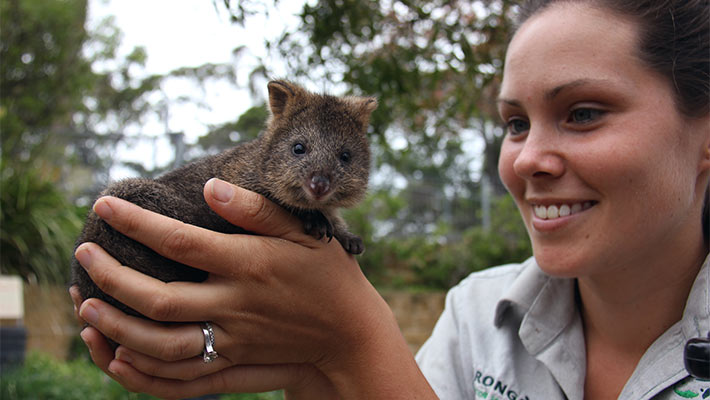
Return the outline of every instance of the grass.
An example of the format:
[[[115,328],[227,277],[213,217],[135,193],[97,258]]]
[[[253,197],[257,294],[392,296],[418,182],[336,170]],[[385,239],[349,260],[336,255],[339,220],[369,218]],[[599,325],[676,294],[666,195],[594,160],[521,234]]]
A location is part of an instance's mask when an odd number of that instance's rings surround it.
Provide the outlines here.
[[[0,371],[0,399],[7,400],[84,400],[88,399],[117,400],[139,400],[156,399],[148,395],[129,392],[106,375],[89,361],[81,359],[65,362],[59,361],[48,355],[36,352],[28,354],[22,366]],[[209,397],[209,399],[230,400],[280,400],[284,398],[281,392],[271,392],[258,394],[228,394]]]

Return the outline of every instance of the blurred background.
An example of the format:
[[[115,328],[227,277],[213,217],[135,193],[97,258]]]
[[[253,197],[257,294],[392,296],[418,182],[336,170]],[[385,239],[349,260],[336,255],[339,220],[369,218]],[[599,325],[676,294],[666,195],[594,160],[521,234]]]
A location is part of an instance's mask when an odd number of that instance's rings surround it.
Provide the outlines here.
[[[531,253],[523,225],[497,174],[497,158],[503,134],[495,107],[506,45],[516,11],[515,1],[275,0],[0,0],[0,266],[3,277],[20,277],[22,291],[23,315],[0,315],[3,327],[26,326],[28,350],[35,350],[21,367],[3,367],[0,398],[22,398],[20,388],[41,386],[19,378],[30,368],[58,370],[87,357],[78,337],[67,289],[71,256],[86,213],[100,190],[112,181],[133,176],[153,177],[199,157],[212,154],[258,136],[267,116],[266,83],[273,78],[289,79],[317,92],[378,96],[379,102],[369,132],[373,155],[372,176],[368,198],[358,207],[344,213],[353,231],[365,237],[367,251],[358,259],[367,276],[392,305],[414,352],[427,336],[443,305],[443,292],[472,271],[527,258]],[[107,391],[108,382],[98,374],[99,388],[85,389]],[[74,398],[65,393],[60,397],[43,395],[38,398]],[[117,398],[132,396],[117,389]]]

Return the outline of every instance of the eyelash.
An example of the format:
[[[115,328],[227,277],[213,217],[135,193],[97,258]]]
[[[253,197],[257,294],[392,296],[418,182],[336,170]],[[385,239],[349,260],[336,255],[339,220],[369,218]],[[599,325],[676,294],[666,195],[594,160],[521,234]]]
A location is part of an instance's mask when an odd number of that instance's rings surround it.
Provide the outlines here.
[[[586,107],[582,107],[571,110],[567,120],[567,122],[572,123],[586,125],[594,122],[603,116],[607,111],[596,108]],[[592,115],[592,116],[587,115],[585,121],[576,121],[573,119],[576,113],[581,112],[581,111],[585,112]]]
[[[512,136],[517,136],[530,129],[529,122],[526,120],[521,118],[515,117],[516,118],[511,118],[507,121],[506,126],[506,133]],[[525,123],[526,125],[524,129],[520,131],[516,131],[513,125],[517,123]]]
[[[569,114],[565,122],[579,126],[585,126],[593,123],[606,114],[606,111],[601,109],[589,107],[579,107],[581,108],[572,109]],[[514,136],[519,136],[530,129],[530,123],[526,119],[518,117],[513,117],[508,119],[505,126],[507,134]],[[580,117],[579,112],[586,112],[582,115],[583,119],[578,119],[575,117]],[[523,122],[525,126],[514,126]]]

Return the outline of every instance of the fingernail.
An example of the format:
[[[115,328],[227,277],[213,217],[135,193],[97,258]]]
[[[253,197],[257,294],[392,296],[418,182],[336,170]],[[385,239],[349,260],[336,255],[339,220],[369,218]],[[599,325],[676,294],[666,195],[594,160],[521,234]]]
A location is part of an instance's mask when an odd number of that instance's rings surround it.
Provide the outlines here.
[[[133,358],[129,355],[123,350],[119,347],[116,351],[115,356],[116,359],[123,361],[130,364],[133,363]]]
[[[91,254],[89,250],[84,246],[79,246],[75,253],[75,257],[80,264],[84,269],[89,270],[91,266]]]
[[[111,361],[108,366],[108,368],[109,372],[115,375],[120,377],[121,375],[117,369],[116,368],[116,361]]]
[[[86,304],[80,308],[80,312],[79,314],[84,320],[90,324],[95,325],[98,320],[98,313],[96,309],[92,306],[90,304]]]
[[[98,199],[95,203],[93,208],[94,212],[98,215],[104,220],[108,221],[112,218],[113,212],[107,201],[103,199]]]
[[[85,336],[85,332],[83,329],[80,333],[80,336],[83,341],[91,354],[92,350],[90,343]]]
[[[217,200],[224,203],[228,202],[233,196],[234,192],[232,187],[228,183],[216,178],[212,178],[212,187],[211,192],[213,197]]]

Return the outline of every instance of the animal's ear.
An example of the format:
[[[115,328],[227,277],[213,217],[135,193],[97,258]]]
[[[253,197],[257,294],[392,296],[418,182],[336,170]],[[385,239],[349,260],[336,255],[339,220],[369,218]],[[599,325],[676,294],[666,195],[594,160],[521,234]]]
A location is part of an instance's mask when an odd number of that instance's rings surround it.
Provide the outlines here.
[[[294,85],[286,81],[279,80],[275,80],[268,83],[269,102],[271,113],[275,118],[280,117],[284,112],[288,104],[296,95],[298,88]]]
[[[374,97],[350,97],[347,99],[352,106],[355,112],[355,116],[358,121],[362,124],[365,129],[369,123],[371,114],[377,107],[378,105],[377,99]]]

